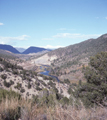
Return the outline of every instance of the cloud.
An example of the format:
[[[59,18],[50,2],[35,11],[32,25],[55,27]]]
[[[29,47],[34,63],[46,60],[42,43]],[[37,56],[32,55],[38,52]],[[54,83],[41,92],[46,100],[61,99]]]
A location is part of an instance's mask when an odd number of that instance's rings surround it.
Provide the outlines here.
[[[55,40],[52,38],[44,38],[41,40]]]
[[[107,17],[105,17],[106,18],[107,20]]]
[[[86,35],[86,34],[75,33],[71,34],[73,33],[59,33],[55,35],[52,37],[57,38],[70,38],[74,39],[79,38],[87,39],[92,38],[96,38],[100,36],[102,34],[90,34]]]
[[[5,25],[2,23],[0,23],[0,25]]]
[[[17,41],[21,41],[29,39],[27,38],[31,36],[26,35],[21,35],[23,36],[11,37],[6,37],[0,36],[0,43],[3,44],[1,43],[6,44],[10,43],[8,42]]]
[[[56,45],[58,46],[47,45],[45,46],[38,46],[40,47],[48,49],[55,49],[60,48],[65,46]]]

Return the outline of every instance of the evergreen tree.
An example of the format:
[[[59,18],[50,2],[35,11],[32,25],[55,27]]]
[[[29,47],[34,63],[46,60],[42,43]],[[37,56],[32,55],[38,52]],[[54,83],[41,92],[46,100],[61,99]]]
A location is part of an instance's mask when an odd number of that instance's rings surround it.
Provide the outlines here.
[[[101,52],[101,53],[96,55],[96,56],[90,58],[90,62],[88,67],[84,68],[84,75],[87,81],[87,83],[80,86],[79,87],[77,90],[75,95],[80,98],[81,98],[81,99],[86,106],[93,106],[95,104],[100,105],[104,105],[105,107],[107,100],[107,52]]]

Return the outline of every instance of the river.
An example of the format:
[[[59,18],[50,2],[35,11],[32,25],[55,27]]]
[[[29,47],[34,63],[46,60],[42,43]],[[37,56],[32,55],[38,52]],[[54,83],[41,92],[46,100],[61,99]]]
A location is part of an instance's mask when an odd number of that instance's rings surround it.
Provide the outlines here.
[[[41,74],[49,76],[56,79],[59,83],[61,81],[57,78],[59,77],[54,76],[49,74],[50,70],[49,72],[45,67],[45,71],[39,73]],[[42,69],[42,66],[39,67]]]

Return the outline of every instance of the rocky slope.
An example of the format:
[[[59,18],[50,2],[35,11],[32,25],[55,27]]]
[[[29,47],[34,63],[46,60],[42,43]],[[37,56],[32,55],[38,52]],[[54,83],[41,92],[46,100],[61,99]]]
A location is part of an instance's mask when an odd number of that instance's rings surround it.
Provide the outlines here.
[[[52,89],[59,91],[57,92],[65,96],[69,97],[69,95],[67,91],[69,87],[68,86],[67,84],[58,83],[55,79],[53,79],[50,77],[39,74],[36,73],[36,72],[28,70],[26,70],[21,67],[16,65],[17,64],[12,64],[10,60],[9,62],[7,59],[0,58],[0,88],[1,88],[5,89],[10,90],[10,88],[14,91],[15,91],[21,94],[24,98],[29,97],[27,98],[32,98],[32,97],[40,94],[40,93],[43,89],[47,89],[49,92],[51,88]]]

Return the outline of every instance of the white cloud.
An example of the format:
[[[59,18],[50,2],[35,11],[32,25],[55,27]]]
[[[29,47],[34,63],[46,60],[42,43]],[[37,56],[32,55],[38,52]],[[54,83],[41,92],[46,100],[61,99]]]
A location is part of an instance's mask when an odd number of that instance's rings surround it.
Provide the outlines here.
[[[0,36],[0,40],[28,40],[26,39],[30,36],[24,35],[16,37],[4,37]]]
[[[41,40],[55,40],[52,38],[44,38]]]
[[[100,36],[102,34],[90,34],[86,35],[86,34],[75,33],[71,34],[73,33],[57,33],[59,34],[52,36],[55,38],[73,38],[71,39],[80,38],[85,39],[96,38]]]
[[[107,17],[105,17],[106,18],[107,20]]]
[[[5,25],[2,23],[0,23],[0,25]]]
[[[60,48],[65,46],[61,46],[59,45],[57,46],[47,45],[45,46],[38,46],[40,47],[48,49],[55,49]]]
[[[0,40],[0,44],[5,44],[5,42],[1,41]]]
[[[11,41],[18,41],[16,40],[20,41],[27,40],[27,38],[30,36],[26,35],[21,35],[23,36],[11,37],[6,37],[0,36],[0,43],[9,43]]]

